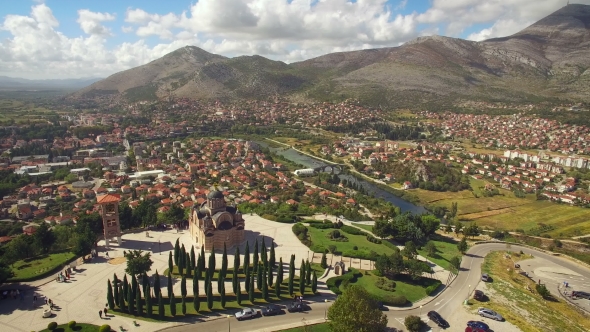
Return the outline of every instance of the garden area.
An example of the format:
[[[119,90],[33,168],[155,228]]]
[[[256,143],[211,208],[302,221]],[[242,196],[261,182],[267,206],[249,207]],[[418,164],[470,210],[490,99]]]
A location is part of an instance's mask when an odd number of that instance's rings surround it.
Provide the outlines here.
[[[43,277],[52,272],[64,266],[77,256],[70,252],[63,252],[61,253],[54,253],[41,255],[17,261],[12,266],[13,276],[7,280],[11,282],[22,281],[28,281]]]
[[[68,331],[83,332],[101,332],[107,329],[106,327],[101,329],[102,326],[95,325],[83,323],[77,323],[73,321],[66,324],[58,325],[54,322],[50,322],[48,325],[48,328],[39,332],[64,332]]]
[[[424,246],[418,249],[418,253],[429,260],[447,270],[449,270],[451,266],[450,261],[453,257],[460,257],[462,256],[457,247],[458,242],[451,238],[438,234],[432,234],[430,242],[434,243],[436,250],[433,256],[429,255],[427,248]]]

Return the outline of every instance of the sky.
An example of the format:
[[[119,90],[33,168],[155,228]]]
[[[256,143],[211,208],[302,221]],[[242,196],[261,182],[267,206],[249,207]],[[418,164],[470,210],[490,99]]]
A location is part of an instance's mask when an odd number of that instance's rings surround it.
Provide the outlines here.
[[[56,79],[102,77],[146,63],[187,45],[197,46],[209,52],[230,57],[255,54],[290,63],[333,52],[396,46],[420,36],[441,35],[477,41],[515,33],[564,6],[568,0],[224,0],[200,0],[196,1],[174,0],[33,0],[0,0],[0,75],[33,79]],[[571,3],[590,4],[590,0],[570,0]]]

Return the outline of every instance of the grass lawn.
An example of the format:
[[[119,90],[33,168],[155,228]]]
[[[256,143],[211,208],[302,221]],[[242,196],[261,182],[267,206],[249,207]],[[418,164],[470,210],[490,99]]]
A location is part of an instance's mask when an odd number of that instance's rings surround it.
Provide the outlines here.
[[[356,223],[353,222],[352,224],[357,227],[361,228],[368,231],[372,233],[373,227],[373,225],[368,225],[364,224]]]
[[[99,330],[99,326],[90,324],[81,323],[77,323],[75,328],[73,330],[69,328],[67,324],[58,325],[58,326],[53,332],[77,331],[80,332],[98,332]],[[51,330],[45,329],[41,331],[39,332],[48,332]],[[49,320],[48,323],[50,322]]]
[[[427,285],[424,286],[414,283],[410,280],[394,280],[396,283],[395,291],[391,292],[383,290],[377,287],[375,283],[380,277],[373,274],[373,271],[369,271],[367,276],[364,271],[360,270],[363,275],[357,279],[356,284],[361,286],[371,294],[374,294],[379,296],[396,295],[404,295],[408,301],[413,302],[417,301],[427,296],[425,289]],[[431,280],[423,277],[422,281]]]
[[[315,271],[318,278],[320,278],[324,273],[326,269],[322,268],[320,264],[318,263],[311,263],[312,272],[313,271]]]
[[[62,266],[67,262],[76,256],[70,252],[64,252],[62,253],[58,253],[38,256],[36,257],[18,261],[12,266],[12,270],[15,275],[7,280],[9,281],[28,280],[42,275]]]
[[[535,282],[519,274],[507,272],[512,269],[512,260],[503,258],[504,252],[494,252],[486,256],[482,269],[493,277],[493,282],[484,284],[487,289],[483,291],[490,295],[489,301],[485,302],[485,306],[500,313],[506,320],[516,325],[524,332],[541,331],[590,331],[590,322],[586,317],[579,313],[557,295],[553,295],[553,299],[545,300],[535,292],[530,292],[525,289],[525,284],[535,290]],[[472,310],[476,310],[480,303],[472,299]],[[518,256],[513,258],[518,261]]]
[[[170,321],[200,315],[223,312],[227,310],[238,309],[255,305],[262,305],[269,303],[291,300],[293,297],[288,294],[288,280],[285,280],[281,285],[281,298],[276,298],[274,288],[270,287],[268,292],[269,296],[268,300],[263,299],[260,291],[256,290],[253,304],[248,299],[248,293],[243,291],[241,295],[241,305],[237,303],[235,294],[231,292],[231,289],[227,290],[225,307],[221,306],[220,296],[217,294],[213,295],[213,306],[211,310],[208,309],[206,296],[200,295],[200,301],[199,314],[194,310],[193,303],[193,295],[187,295],[186,300],[186,315],[182,315],[182,300],[179,294],[176,297],[176,316],[172,317],[170,310],[170,302],[169,298],[164,296],[163,300],[165,312],[165,318],[162,320]],[[159,321],[158,314],[158,302],[157,299],[152,302],[152,317],[138,316],[126,313],[126,306],[123,312],[115,308],[117,314],[129,317],[151,321]],[[295,275],[294,284],[294,294],[299,295],[299,278]],[[316,295],[311,292],[311,286],[307,285],[305,290],[304,297],[307,298]],[[215,293],[217,290],[217,283],[213,281],[212,286]],[[162,294],[166,294],[166,289],[162,287]],[[146,311],[145,300],[144,301],[143,310]],[[284,276],[288,279],[288,273]]]
[[[437,254],[433,257],[427,256],[426,251],[422,249],[418,250],[419,254],[424,257],[442,267],[447,270],[449,270],[450,264],[449,262],[452,257],[457,256],[461,257],[462,256],[457,247],[457,242],[453,239],[437,234],[432,237],[432,238],[435,245],[437,249]]]
[[[328,323],[320,323],[322,324],[308,325],[305,327],[301,327],[290,329],[278,331],[279,332],[330,332],[329,326]]]
[[[312,227],[308,227],[308,233],[311,237],[312,244],[309,248],[315,252],[323,253],[326,248],[331,245],[335,245],[337,249],[336,251],[341,253],[345,256],[353,256],[346,253],[366,253],[367,255],[372,251],[382,254],[390,255],[394,250],[382,244],[376,244],[368,241],[365,235],[352,235],[344,232],[340,232],[348,238],[347,242],[334,241],[328,238],[327,234],[334,229],[319,229]],[[354,246],[358,246],[358,250],[354,250]]]

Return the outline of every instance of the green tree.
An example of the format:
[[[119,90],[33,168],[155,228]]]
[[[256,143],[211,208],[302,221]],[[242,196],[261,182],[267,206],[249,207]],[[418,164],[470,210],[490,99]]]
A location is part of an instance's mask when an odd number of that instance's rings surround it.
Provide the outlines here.
[[[236,291],[235,293],[236,297],[236,301],[238,305],[241,305],[241,285],[238,281]]]
[[[133,250],[125,253],[124,255],[127,260],[127,268],[124,270],[131,275],[140,275],[146,273],[150,270],[153,263],[151,259],[151,253],[147,252],[144,255],[142,250]]]
[[[127,279],[127,275],[124,275],[123,282],[123,287],[124,295],[126,299],[128,298],[129,288],[129,284]]]
[[[130,289],[129,288],[127,295],[128,293],[127,300],[127,309],[129,314],[133,314],[135,310],[135,301],[134,292]]]
[[[549,299],[551,298],[551,294],[544,284],[536,284],[535,288],[538,294],[542,296],[545,299]]]
[[[250,255],[249,242],[246,242],[246,246],[244,254],[244,265],[243,270],[245,275],[248,275],[249,268],[250,262]]]
[[[124,310],[126,308],[125,299],[124,291],[123,289],[119,289],[118,293],[119,295],[119,306],[118,304],[119,309]]]
[[[268,263],[271,267],[271,269],[275,267],[276,263],[275,251],[274,244],[271,240],[270,249],[270,255]]]
[[[193,307],[196,313],[197,311],[197,314],[200,310],[200,297],[198,293],[195,293],[193,299]]]
[[[184,298],[185,298],[187,294],[186,281],[186,277],[184,276],[182,276],[181,281],[181,297]]]
[[[322,268],[326,269],[328,265],[327,264],[327,259],[325,251],[322,255],[321,262],[320,264]]]
[[[237,291],[237,284],[239,283],[238,274],[238,270],[235,269],[231,272],[233,272],[232,277],[232,290],[235,294]]]
[[[200,266],[199,271],[200,269],[201,273],[205,272],[205,255],[204,246],[201,246],[201,252],[199,256],[199,260]]]
[[[266,300],[268,299],[268,286],[267,279],[266,270],[262,264],[263,271],[262,280],[262,298]]]
[[[463,228],[463,224],[459,221],[457,221],[454,226],[455,226],[454,229],[455,234],[458,236],[460,232],[461,232]]]
[[[268,258],[266,248],[267,250],[266,246],[264,236],[261,243],[261,249],[260,254],[261,252],[261,260],[264,267],[265,269],[268,265]]]
[[[179,264],[180,250],[180,246],[179,239],[177,239],[175,243],[174,252],[174,261],[175,265],[177,265]]]
[[[169,270],[167,278],[167,291],[168,297],[171,297],[172,293],[172,278],[170,270]]]
[[[225,275],[221,273],[218,273],[218,277],[217,284],[218,293],[221,293],[221,290],[223,285],[225,281]]]
[[[130,290],[132,294],[132,298],[134,299],[136,298],[136,294],[138,289],[138,285],[137,278],[133,274],[131,278],[132,280]]]
[[[404,325],[408,330],[410,332],[417,332],[421,330],[424,325],[424,323],[421,319],[420,317],[412,315],[405,317]]]
[[[315,271],[313,271],[313,275],[311,287],[313,293],[316,294],[317,292],[317,276]]]
[[[163,320],[165,316],[165,311],[164,304],[161,291],[158,294],[158,316],[160,320]]]
[[[186,317],[186,310],[187,312],[186,303],[186,299],[183,297],[181,300],[181,311],[184,317],[185,315]]]
[[[311,264],[308,259],[306,262],[305,271],[305,280],[307,285],[310,285],[311,283],[311,279],[312,269]]]
[[[115,306],[113,291],[110,279],[108,280],[107,295],[107,301],[108,305],[111,310],[114,310]]]
[[[257,289],[261,291],[262,290],[263,278],[263,270],[264,268],[262,263],[259,263],[255,266],[257,266],[257,276],[256,280],[257,284],[256,284]]]
[[[258,239],[255,240],[253,255],[253,264],[255,267],[258,266],[259,260],[259,246]]]
[[[269,287],[272,287],[273,285],[273,266],[269,264],[266,272],[267,274],[267,283]]]
[[[228,265],[227,250],[225,242],[224,241],[224,246],[223,250],[222,259],[221,271],[225,278],[227,271]]]
[[[207,268],[207,272],[208,272],[210,278],[212,277],[215,271],[216,262],[215,257],[215,252],[213,248],[210,254]]]
[[[143,316],[143,305],[142,301],[141,292],[138,287],[136,291],[136,295],[135,300],[137,309],[137,313],[139,316]]]
[[[208,286],[207,284],[207,289],[206,293],[207,297],[207,306],[210,311],[213,307],[213,300],[212,285],[210,281],[209,282]]]
[[[158,271],[156,270],[154,277],[154,294],[156,294],[161,291],[160,278]]]
[[[372,332],[385,331],[388,321],[386,315],[378,309],[378,304],[373,300],[368,292],[363,288],[357,285],[350,285],[336,300],[333,305],[329,308],[328,312],[329,326],[331,331],[336,332],[347,332],[351,331],[366,332]]]
[[[148,284],[146,288],[147,291],[145,292],[146,312],[146,316],[149,318],[151,318],[153,313],[153,306],[152,301],[151,290],[149,284]]]
[[[480,230],[476,223],[474,222],[472,223],[471,223],[465,228],[463,232],[465,237],[472,237],[472,238],[479,235],[480,234]]]
[[[36,247],[40,249],[42,253],[47,253],[52,245],[54,244],[55,240],[55,235],[49,227],[47,223],[42,222],[36,230],[33,236],[34,242]]]
[[[176,301],[174,293],[172,293],[170,297],[170,313],[172,317],[175,317],[176,315]]]
[[[186,277],[191,277],[191,273],[192,269],[190,266],[191,264],[190,257],[190,256],[187,252],[186,256],[186,260],[185,258],[186,263],[185,272]]]
[[[194,246],[191,246],[190,255],[190,270],[194,270],[196,266],[196,260],[195,255]]]
[[[250,279],[252,278],[251,273],[252,275],[251,271],[247,270],[249,271],[245,274],[245,288],[246,292],[249,292]]]
[[[168,267],[168,268],[170,272],[171,274],[173,270],[173,267],[172,252],[169,252]]]
[[[437,249],[435,243],[431,241],[428,241],[424,247],[424,249],[429,257],[433,257],[436,255]]]
[[[405,244],[404,248],[402,250],[402,255],[407,258],[409,259],[413,259],[418,255],[416,245],[411,241],[407,241]]]
[[[255,290],[254,282],[254,278],[250,278],[250,284],[248,288],[249,288],[248,294],[249,296],[249,301],[252,303],[250,304],[254,304]]]
[[[449,262],[450,263],[451,271],[452,272],[455,274],[457,274],[460,268],[461,262],[461,257],[459,256],[455,256],[451,258]]]
[[[120,307],[119,300],[120,299],[119,294],[120,281],[118,279],[116,274],[114,274],[114,278],[113,282],[114,288],[113,287],[114,296],[114,300],[117,307]]]
[[[294,284],[293,286],[295,274],[294,273],[295,269],[294,266],[294,261],[295,257],[296,256],[292,255],[289,267],[288,290],[290,296],[293,296],[293,290]]]
[[[222,308],[225,308],[226,302],[225,285],[225,283],[222,283],[221,285],[219,295],[220,293],[220,299]]]
[[[465,236],[463,237],[459,243],[458,242],[457,247],[460,253],[463,254],[467,251],[468,247]]]

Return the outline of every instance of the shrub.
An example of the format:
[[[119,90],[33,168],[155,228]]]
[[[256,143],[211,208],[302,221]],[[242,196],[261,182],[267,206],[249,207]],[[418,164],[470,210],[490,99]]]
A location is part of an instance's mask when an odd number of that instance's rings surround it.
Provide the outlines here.
[[[396,245],[387,240],[383,240],[382,243],[383,244],[389,248],[392,249],[399,249]]]
[[[76,323],[75,321],[71,321],[68,323],[68,327],[72,330],[74,330],[75,326],[76,328]]]
[[[342,234],[341,233],[339,230],[332,230],[334,231],[330,231],[327,235],[327,237],[333,241],[343,242],[347,242],[348,240],[348,238]]]
[[[334,254],[336,252],[337,248],[335,245],[329,245],[328,248],[327,248],[330,253]]]
[[[103,325],[99,327],[99,332],[110,332],[111,330],[111,329],[110,325],[106,324]]]
[[[427,287],[426,287],[425,291],[427,295],[431,295],[434,291],[436,291],[441,284],[441,282],[437,280],[435,283]]]
[[[311,227],[319,229],[329,229],[334,228],[334,224],[330,223],[313,223],[315,224],[310,224],[310,228]]]
[[[393,281],[383,277],[382,277],[376,280],[375,286],[383,290],[391,292],[395,291],[396,284],[395,281]]]
[[[420,331],[423,326],[424,322],[422,321],[420,317],[411,315],[410,316],[406,316],[404,323],[409,332],[416,332]]]
[[[51,331],[55,330],[57,328],[58,324],[55,322],[51,322],[47,325],[47,329]]]
[[[344,232],[345,232],[352,235],[363,235],[367,234],[367,233],[361,230],[351,226],[345,225],[343,225],[340,229]]]
[[[356,246],[353,246],[353,250],[358,250],[358,246],[354,245]]]
[[[362,250],[348,250],[343,252],[342,255],[346,257],[356,258],[368,260],[376,260],[376,259],[379,255],[374,251],[368,251],[364,250],[360,249]]]
[[[268,214],[264,214],[263,213],[262,218],[267,219],[273,221],[277,221],[277,217],[273,215]]]
[[[300,223],[296,223],[292,228],[293,233],[297,236],[302,233],[306,235],[308,231],[306,227],[302,224]]]
[[[381,244],[382,242],[381,240],[374,237],[369,234],[367,234],[366,237],[366,239],[370,242],[377,244]]]
[[[339,229],[343,227],[343,225],[344,225],[342,221],[339,221],[335,223],[334,226],[334,227]]]

